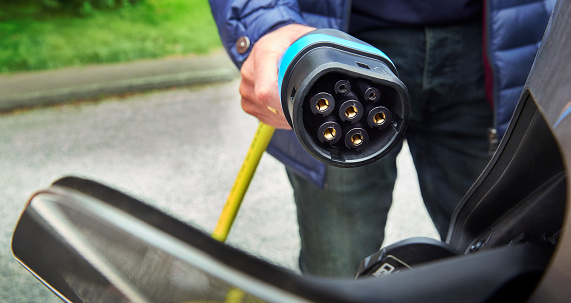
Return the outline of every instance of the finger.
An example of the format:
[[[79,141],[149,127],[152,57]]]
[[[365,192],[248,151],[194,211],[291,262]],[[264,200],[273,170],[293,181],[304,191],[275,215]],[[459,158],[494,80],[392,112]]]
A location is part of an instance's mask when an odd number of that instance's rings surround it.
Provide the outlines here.
[[[242,107],[245,112],[257,118],[262,122],[273,127],[283,129],[291,129],[287,121],[284,116],[277,113],[275,109],[266,106],[266,107],[261,106],[257,103],[251,100],[246,98],[242,98],[241,101]]]
[[[250,99],[243,97],[241,99],[241,104],[243,111],[260,119],[265,113],[260,110],[260,106]]]
[[[248,57],[242,66],[240,70],[241,78],[253,82],[255,78],[254,67],[254,56],[252,55]]]
[[[269,55],[259,57],[256,61],[254,69],[258,80],[255,84],[254,88],[257,99],[267,106],[275,108],[279,107],[278,80],[278,70],[277,65],[279,57],[274,54],[267,54]]]
[[[245,98],[251,100],[255,99],[255,94],[254,83],[244,78],[242,78],[239,87],[239,92],[242,98]]]

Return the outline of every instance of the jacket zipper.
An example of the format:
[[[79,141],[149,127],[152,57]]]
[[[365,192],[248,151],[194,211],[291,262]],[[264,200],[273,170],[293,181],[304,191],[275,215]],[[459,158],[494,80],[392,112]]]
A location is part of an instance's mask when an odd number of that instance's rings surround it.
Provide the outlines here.
[[[489,144],[489,153],[492,154],[495,152],[499,143],[499,139],[497,129],[497,99],[495,87],[496,87],[496,76],[492,62],[492,56],[490,44],[491,39],[490,36],[492,32],[491,27],[490,21],[491,9],[491,0],[484,1],[483,16],[483,20],[484,34],[483,44],[484,42],[483,51],[485,56],[485,60],[484,64],[490,69],[490,75],[492,83],[491,86],[491,92],[490,96],[492,105],[493,115],[493,123],[491,127],[487,129],[487,136]]]

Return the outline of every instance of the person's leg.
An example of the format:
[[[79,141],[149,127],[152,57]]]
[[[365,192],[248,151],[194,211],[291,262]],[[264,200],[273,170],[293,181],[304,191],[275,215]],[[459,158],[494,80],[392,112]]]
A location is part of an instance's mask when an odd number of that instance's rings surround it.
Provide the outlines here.
[[[384,239],[384,229],[388,213],[392,200],[392,193],[396,176],[396,164],[395,160],[401,145],[384,158],[372,164],[355,168],[346,168],[328,167],[326,189],[322,190],[293,173],[287,172],[294,190],[301,239],[300,268],[303,273],[308,274],[329,277],[353,277],[356,273],[361,260],[379,249]]]
[[[411,122],[407,135],[410,148],[418,174],[422,195],[426,206],[443,240],[446,236],[451,217],[455,208],[469,188],[483,170],[491,157],[486,132],[492,124],[492,110],[486,99],[484,88],[481,46],[481,25],[478,21],[467,24],[454,26],[426,28],[426,60],[427,64],[423,72],[423,86],[420,99],[423,106],[415,120]]]

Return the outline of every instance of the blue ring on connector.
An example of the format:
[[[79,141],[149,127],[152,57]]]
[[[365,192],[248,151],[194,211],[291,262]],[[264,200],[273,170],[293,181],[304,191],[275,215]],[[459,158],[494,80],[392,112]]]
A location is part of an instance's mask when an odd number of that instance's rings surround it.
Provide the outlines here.
[[[315,34],[308,34],[295,41],[284,53],[278,65],[278,87],[280,92],[281,92],[282,82],[286,71],[288,67],[297,55],[310,45],[315,44],[331,43],[360,51],[384,58],[394,66],[394,64],[387,55],[378,49],[369,45],[364,44],[324,34],[317,33]],[[280,101],[281,99],[281,93],[280,94]]]

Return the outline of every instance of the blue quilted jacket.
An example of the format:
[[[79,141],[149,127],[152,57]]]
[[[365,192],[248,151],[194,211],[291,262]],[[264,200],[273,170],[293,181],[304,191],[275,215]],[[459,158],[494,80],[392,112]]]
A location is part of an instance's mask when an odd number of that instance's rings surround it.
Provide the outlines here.
[[[556,0],[484,0],[485,4],[484,14],[485,20],[484,35],[486,82],[486,91],[494,109],[494,126],[500,138],[505,132],[513,111],[521,93]],[[351,4],[351,0],[306,0],[302,1],[290,0],[209,0],[214,17],[224,46],[234,63],[240,68],[246,59],[253,44],[265,34],[281,26],[292,23],[304,24],[319,28],[335,28],[347,31]],[[325,187],[325,165],[312,157],[302,148],[292,131],[276,130],[267,151],[295,172],[321,187]],[[245,36],[250,44],[245,52],[242,44],[242,53],[238,51],[237,41],[243,41]]]

